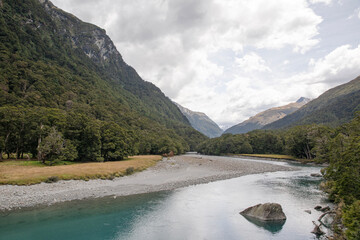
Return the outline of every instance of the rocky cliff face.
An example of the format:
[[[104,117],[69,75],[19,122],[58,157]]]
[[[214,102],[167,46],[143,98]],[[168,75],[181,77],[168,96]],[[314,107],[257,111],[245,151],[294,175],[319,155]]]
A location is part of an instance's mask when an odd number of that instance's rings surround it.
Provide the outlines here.
[[[264,126],[271,123],[283,118],[289,114],[297,110],[303,106],[311,100],[307,98],[302,97],[295,102],[288,104],[284,106],[272,108],[265,111],[261,112],[245,121],[230,128],[223,133],[229,133],[236,134],[245,133],[256,129],[260,129]]]
[[[70,14],[65,12],[53,5],[51,1],[45,0],[38,0],[43,4],[45,9],[49,14],[56,22],[60,30],[60,34],[64,36],[71,41],[73,48],[79,48],[91,59],[95,62],[104,66],[108,64],[109,62],[114,61],[118,63],[124,63],[120,54],[111,40],[106,34],[105,30],[91,24],[83,22],[76,17]]]
[[[221,128],[212,120],[205,114],[201,112],[195,112],[188,109],[176,103],[176,104],[180,110],[187,118],[192,126],[193,127],[205,135],[211,138],[215,137],[219,137],[222,133],[223,132]]]

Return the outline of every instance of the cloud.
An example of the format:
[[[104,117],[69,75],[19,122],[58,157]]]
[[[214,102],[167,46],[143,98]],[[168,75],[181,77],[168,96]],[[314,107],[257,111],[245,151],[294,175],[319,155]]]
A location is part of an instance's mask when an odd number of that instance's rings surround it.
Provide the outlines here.
[[[330,5],[332,2],[332,0],[310,0],[308,1],[312,4],[316,4],[321,3],[326,5]]]
[[[239,68],[240,68],[245,72],[251,72],[255,71],[264,72],[266,71],[271,72],[271,70],[267,65],[266,67],[266,63],[263,58],[256,54],[257,53],[252,52],[252,53],[246,55],[242,58],[236,58],[235,61]]]
[[[339,47],[338,47],[324,57],[317,60],[312,59],[309,61],[310,71],[305,73],[294,76],[292,79],[297,82],[301,81],[310,84],[324,83],[328,87],[332,87],[343,83],[352,79],[356,77],[360,74],[360,45],[353,48],[349,45],[344,45]]]
[[[177,98],[183,88],[190,82],[208,80],[221,75],[222,68],[215,63],[209,60],[209,54],[227,49],[240,54],[245,47],[253,47],[257,49],[280,49],[286,47],[292,48],[295,52],[304,53],[308,51],[319,43],[318,34],[318,25],[322,22],[322,18],[314,13],[305,0],[279,0],[275,1],[261,0],[248,1],[244,0],[144,0],[101,1],[86,0],[53,0],[54,3],[78,16],[82,19],[96,24],[105,28],[127,63],[133,66],[145,80],[153,82],[158,86],[171,98]],[[260,69],[269,70],[265,67]]]

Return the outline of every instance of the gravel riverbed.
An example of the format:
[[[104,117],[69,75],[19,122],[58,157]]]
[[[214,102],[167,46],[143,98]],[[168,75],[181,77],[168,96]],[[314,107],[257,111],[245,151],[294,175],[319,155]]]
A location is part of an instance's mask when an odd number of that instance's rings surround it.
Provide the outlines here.
[[[54,183],[44,183],[28,186],[22,186],[4,185],[0,186],[0,211],[5,211],[41,205],[50,205],[60,202],[90,198],[95,198],[109,196],[122,196],[166,190],[170,190],[191,185],[204,183],[238,177],[245,175],[262,173],[267,172],[296,170],[296,168],[269,162],[229,157],[205,156],[204,155],[182,155],[169,158],[165,158],[154,166],[142,172],[129,176],[117,178],[113,180],[93,180],[85,181],[79,180],[61,181]]]

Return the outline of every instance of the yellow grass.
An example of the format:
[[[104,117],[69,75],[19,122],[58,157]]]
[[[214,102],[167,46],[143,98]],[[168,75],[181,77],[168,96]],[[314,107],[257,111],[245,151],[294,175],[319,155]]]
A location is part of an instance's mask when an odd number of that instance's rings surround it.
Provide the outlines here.
[[[144,156],[138,156],[130,157],[128,160],[112,162],[94,163],[79,163],[70,165],[56,166],[45,166],[33,164],[25,165],[22,161],[17,162],[13,160],[10,164],[9,161],[0,162],[0,184],[5,184],[28,185],[47,181],[51,177],[56,177],[63,180],[78,179],[86,180],[99,178],[102,179],[111,179],[133,173],[129,168],[133,168],[134,172],[143,170],[156,164],[163,157],[155,155],[148,155]]]

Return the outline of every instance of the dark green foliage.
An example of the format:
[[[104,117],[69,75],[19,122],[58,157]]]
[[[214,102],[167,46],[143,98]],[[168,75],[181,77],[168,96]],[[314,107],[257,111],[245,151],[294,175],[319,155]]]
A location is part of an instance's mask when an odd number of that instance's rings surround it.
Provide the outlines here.
[[[347,228],[345,232],[345,235],[348,240],[360,240],[360,200],[357,200],[345,209],[343,215],[343,222],[345,227]]]
[[[331,138],[332,130],[328,127],[320,125],[310,125],[308,126],[299,126],[291,128],[287,130],[280,131],[262,130],[257,130],[244,134],[239,134],[235,135],[229,134],[223,134],[221,137],[208,140],[199,145],[198,151],[202,153],[215,155],[232,153],[235,154],[246,154],[250,153],[259,154],[285,154],[290,155],[296,158],[312,159],[316,158],[317,161],[327,161],[327,149],[329,148],[328,143]]]
[[[134,70],[124,62],[105,31],[93,25],[85,23],[45,1],[45,6],[34,0],[3,0],[3,5],[0,10],[0,153],[15,153],[19,159],[23,153],[30,153],[36,157],[40,141],[46,138],[53,127],[62,135],[64,142],[63,156],[69,160],[86,161],[120,160],[129,155],[147,153],[157,154],[169,150],[179,153],[192,149],[207,138],[191,128],[189,123],[174,104],[153,84],[143,81]],[[104,41],[103,50],[95,43],[99,40]],[[106,55],[101,55],[105,48]],[[87,57],[91,53],[93,57]]]
[[[266,131],[256,130],[245,134],[239,134],[235,135],[229,134],[223,134],[221,137],[207,140],[198,146],[198,151],[205,154],[217,155],[230,153],[235,154],[247,154],[251,153],[266,154],[280,154],[284,152],[284,148],[283,144],[284,140],[282,135],[280,133],[272,131]]]
[[[360,198],[360,116],[358,116],[350,123],[345,125],[337,130],[337,135],[331,140],[328,155],[329,160],[330,158],[330,165],[326,168],[325,177],[329,182],[330,191],[332,199],[336,201],[344,200],[346,204],[350,204],[355,200]]]

